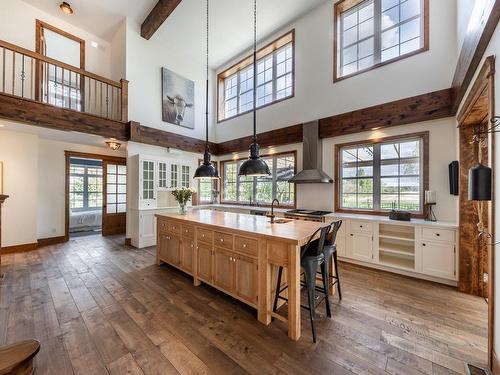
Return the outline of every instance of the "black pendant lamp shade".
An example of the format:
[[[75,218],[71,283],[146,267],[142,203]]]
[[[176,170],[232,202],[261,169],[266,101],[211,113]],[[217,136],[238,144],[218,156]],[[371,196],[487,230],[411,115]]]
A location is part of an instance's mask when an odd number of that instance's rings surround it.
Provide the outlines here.
[[[207,18],[206,31],[206,95],[206,137],[205,150],[204,155],[204,159],[203,164],[196,169],[194,176],[195,179],[203,178],[204,179],[218,179],[219,175],[217,169],[211,162],[211,156],[209,152],[208,137],[208,119],[209,111],[208,113],[209,81],[208,82],[209,74],[209,59],[208,61],[209,52],[209,0],[206,0],[206,16]]]
[[[253,142],[250,146],[250,156],[240,167],[238,174],[240,176],[267,176],[271,174],[270,170],[266,162],[260,158],[259,151],[259,145],[257,144],[256,129],[256,97],[257,75],[256,30],[256,0],[254,0],[254,42],[253,65]]]
[[[476,201],[490,201],[492,198],[492,169],[481,164],[478,164],[469,170],[469,174],[468,199]]]

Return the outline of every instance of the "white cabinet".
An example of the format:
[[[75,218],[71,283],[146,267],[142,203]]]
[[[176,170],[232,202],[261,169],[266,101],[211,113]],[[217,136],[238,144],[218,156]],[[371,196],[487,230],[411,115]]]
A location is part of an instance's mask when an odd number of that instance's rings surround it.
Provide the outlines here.
[[[147,208],[156,207],[155,198],[156,200],[156,165],[155,161],[149,160],[140,160],[140,176],[139,180],[140,194],[140,206],[143,208]]]
[[[456,279],[455,264],[455,245],[451,243],[442,242],[444,243],[432,242],[422,242],[422,271],[424,274],[447,279]]]
[[[355,259],[368,262],[372,262],[373,258],[373,242],[371,234],[363,233],[349,233],[349,235],[347,238],[349,254],[353,259]]]

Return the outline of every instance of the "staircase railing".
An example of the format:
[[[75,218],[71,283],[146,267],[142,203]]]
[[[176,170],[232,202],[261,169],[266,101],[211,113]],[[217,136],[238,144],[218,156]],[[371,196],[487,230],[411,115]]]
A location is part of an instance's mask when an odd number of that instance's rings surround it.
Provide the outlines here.
[[[58,107],[86,113],[113,120],[128,122],[128,81],[123,79],[117,82],[23,48],[4,41],[0,40],[0,93],[6,94]]]

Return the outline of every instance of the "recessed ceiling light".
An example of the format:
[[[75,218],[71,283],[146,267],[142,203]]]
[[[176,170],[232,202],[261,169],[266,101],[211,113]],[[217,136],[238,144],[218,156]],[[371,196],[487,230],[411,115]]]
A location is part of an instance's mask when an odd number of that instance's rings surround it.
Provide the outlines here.
[[[90,45],[94,48],[98,48],[99,46],[99,44],[98,43],[94,41],[90,41]]]
[[[70,5],[70,4],[66,2],[62,2],[60,5],[60,8],[62,12],[68,15],[69,15],[73,14],[73,10]]]

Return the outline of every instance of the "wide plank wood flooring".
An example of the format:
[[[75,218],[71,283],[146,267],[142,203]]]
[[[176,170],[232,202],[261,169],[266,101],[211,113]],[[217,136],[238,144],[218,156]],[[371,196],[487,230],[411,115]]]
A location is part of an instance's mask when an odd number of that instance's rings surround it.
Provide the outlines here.
[[[32,252],[6,255],[1,259],[5,278],[0,284],[0,345],[36,337],[41,343],[41,350],[36,360],[37,375],[46,374],[247,374],[465,374],[465,361],[481,366],[486,364],[487,336],[487,305],[483,299],[459,293],[452,288],[346,264],[340,266],[344,300],[340,301],[335,297],[332,303],[332,319],[324,317],[324,306],[320,307],[317,321],[318,343],[312,344],[307,311],[302,314],[302,337],[297,343],[287,339],[285,323],[274,321],[268,328],[256,321],[254,310],[207,286],[193,287],[191,278],[168,266],[157,267],[154,263],[154,249],[140,250],[122,245],[125,240],[120,236],[107,238],[93,236],[73,239],[69,243],[45,247]]]

